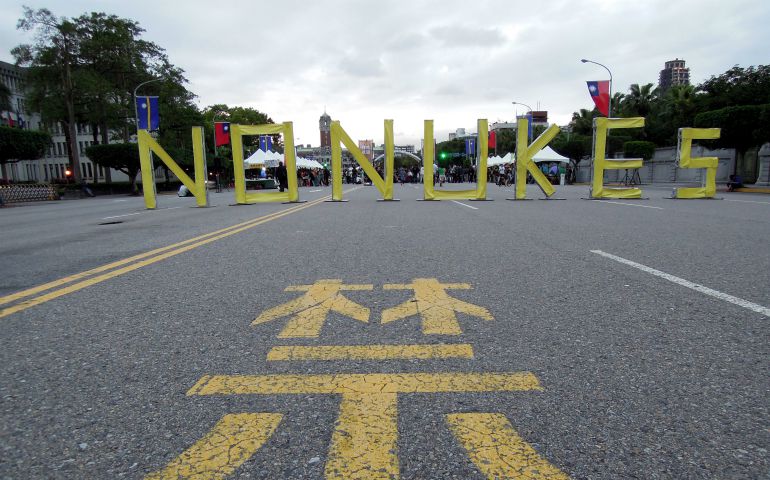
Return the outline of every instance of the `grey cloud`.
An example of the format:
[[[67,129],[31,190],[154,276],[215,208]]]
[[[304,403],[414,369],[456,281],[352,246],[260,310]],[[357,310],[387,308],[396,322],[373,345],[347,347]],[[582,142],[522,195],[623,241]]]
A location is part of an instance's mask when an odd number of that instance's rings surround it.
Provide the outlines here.
[[[430,35],[439,42],[442,46],[451,47],[463,47],[486,46],[505,42],[505,37],[497,28],[477,28],[464,26],[455,24],[435,27],[430,30]]]
[[[378,58],[370,58],[366,56],[359,56],[347,55],[340,61],[339,66],[342,71],[354,77],[372,77],[380,75],[384,72],[384,67],[381,60]]]

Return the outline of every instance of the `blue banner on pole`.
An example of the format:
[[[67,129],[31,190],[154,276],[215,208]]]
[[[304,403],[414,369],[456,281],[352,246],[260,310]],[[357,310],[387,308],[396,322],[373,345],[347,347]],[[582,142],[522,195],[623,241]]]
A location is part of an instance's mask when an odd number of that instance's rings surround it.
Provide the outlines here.
[[[466,139],[465,142],[465,154],[475,156],[476,152],[476,148],[475,139]]]
[[[137,124],[139,129],[154,131],[159,130],[159,97],[155,96],[142,96],[136,98]]]
[[[528,138],[532,140],[533,134],[533,116],[531,112],[527,114],[528,124]]]
[[[273,137],[264,135],[259,137],[259,149],[266,152],[270,150],[272,150],[272,138]]]

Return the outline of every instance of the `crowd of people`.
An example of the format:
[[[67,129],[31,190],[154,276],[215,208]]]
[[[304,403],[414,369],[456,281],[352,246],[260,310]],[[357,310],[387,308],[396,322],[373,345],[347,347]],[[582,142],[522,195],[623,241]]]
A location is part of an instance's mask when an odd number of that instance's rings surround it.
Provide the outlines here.
[[[453,165],[447,168],[441,167],[434,164],[432,173],[433,183],[441,186],[445,183],[475,183],[477,179],[476,169],[471,166]],[[299,187],[331,186],[331,173],[329,169],[325,168],[298,168],[296,174]],[[512,186],[515,182],[515,164],[502,164],[488,167],[487,180],[499,186]],[[410,166],[400,166],[394,173],[394,181],[401,184],[414,183],[423,183],[425,178],[424,167],[414,165]],[[369,179],[361,167],[349,167],[343,171],[343,183],[351,184],[370,183]],[[282,192],[286,185],[286,169],[282,161],[278,168],[267,170],[267,178],[275,178]],[[558,183],[561,171],[556,163],[543,163],[540,167],[542,172],[553,183]],[[382,164],[375,166],[378,175],[383,176]],[[528,173],[527,178],[528,183],[532,183],[532,177]]]

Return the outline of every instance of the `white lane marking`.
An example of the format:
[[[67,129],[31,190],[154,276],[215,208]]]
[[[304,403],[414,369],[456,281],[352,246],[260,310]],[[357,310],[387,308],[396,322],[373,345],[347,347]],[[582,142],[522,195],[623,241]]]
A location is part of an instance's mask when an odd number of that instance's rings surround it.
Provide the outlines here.
[[[113,200],[113,202],[125,202],[129,200],[126,199],[116,199],[118,200]]]
[[[120,218],[129,216],[138,215],[144,213],[146,213],[146,211],[142,211],[133,213],[126,214],[113,216],[103,217],[102,220],[112,219],[116,218]],[[182,208],[184,207],[181,206],[178,206],[174,207],[168,207],[164,208],[156,209],[156,211],[177,209]]]
[[[137,215],[144,213],[145,212],[136,212],[134,213],[126,214],[113,216],[103,217],[102,220],[104,220],[118,218],[130,216]]]
[[[599,250],[591,250],[591,252],[616,261],[623,264],[636,268],[650,274],[713,297],[742,307],[764,315],[770,318],[770,308],[757,304],[748,301],[704,286],[649,267]]]
[[[308,192],[310,193],[314,193],[324,191],[320,189],[316,190],[312,190]]]
[[[597,202],[604,203],[622,205],[638,207],[656,209],[664,210],[663,209],[662,207],[658,207],[645,205],[641,205],[629,203],[620,202],[603,200],[596,200]]]
[[[475,209],[473,210],[478,210],[478,208],[476,207],[471,206],[460,202],[455,200],[452,200],[452,202],[456,203],[456,204],[464,206],[468,208]]]
[[[770,205],[770,202],[753,201],[743,200],[737,200],[725,199],[725,201],[731,202],[750,203],[759,204],[763,204]]]

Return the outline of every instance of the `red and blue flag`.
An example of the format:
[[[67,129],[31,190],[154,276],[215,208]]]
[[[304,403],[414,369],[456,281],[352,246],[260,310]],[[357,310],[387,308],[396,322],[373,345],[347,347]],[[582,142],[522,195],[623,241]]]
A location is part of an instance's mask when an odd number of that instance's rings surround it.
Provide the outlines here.
[[[215,146],[217,147],[222,145],[226,145],[230,143],[230,122],[215,122]]]
[[[609,117],[610,88],[610,84],[609,80],[605,80],[601,81],[588,81],[587,84],[589,92],[598,110],[607,117]]]

